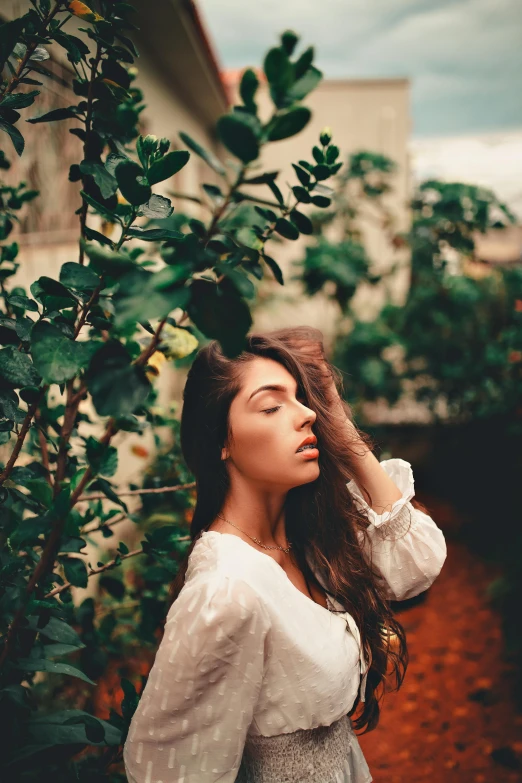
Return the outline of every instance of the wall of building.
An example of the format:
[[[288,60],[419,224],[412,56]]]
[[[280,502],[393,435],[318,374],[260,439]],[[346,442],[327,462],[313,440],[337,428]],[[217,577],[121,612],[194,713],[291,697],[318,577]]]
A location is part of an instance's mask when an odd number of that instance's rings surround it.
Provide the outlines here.
[[[410,224],[409,196],[410,188],[410,173],[408,146],[411,124],[409,104],[410,86],[407,79],[370,79],[366,80],[324,80],[304,102],[312,109],[312,119],[306,128],[295,137],[267,145],[261,158],[262,170],[280,170],[278,182],[285,195],[289,185],[298,184],[291,163],[303,158],[311,161],[312,146],[317,144],[320,130],[327,125],[332,129],[334,143],[339,146],[344,160],[353,153],[365,150],[387,155],[397,163],[397,171],[392,180],[392,191],[384,197],[384,203],[391,213],[396,231],[406,231]],[[281,244],[272,244],[270,253],[279,262],[288,283],[256,310],[254,326],[259,329],[305,323],[321,328],[328,343],[334,334],[339,314],[337,306],[320,293],[311,300],[303,296],[300,284],[289,280],[296,272],[291,263],[303,256],[305,244],[314,240],[303,236],[295,242],[283,240]],[[373,271],[377,274],[398,261],[402,262],[403,268],[393,278],[390,285],[390,294],[395,302],[403,301],[409,284],[409,257],[407,251],[393,249],[380,225],[378,216],[369,214],[360,224],[366,248],[373,263]],[[352,304],[361,318],[372,318],[382,306],[385,296],[384,284],[361,286]],[[267,88],[263,83],[256,96],[261,118],[266,121],[274,108]],[[232,94],[236,98],[240,72],[229,72],[225,77]],[[267,187],[263,197],[272,199]],[[264,282],[261,287],[262,297],[266,286]],[[308,207],[301,206],[304,213]]]

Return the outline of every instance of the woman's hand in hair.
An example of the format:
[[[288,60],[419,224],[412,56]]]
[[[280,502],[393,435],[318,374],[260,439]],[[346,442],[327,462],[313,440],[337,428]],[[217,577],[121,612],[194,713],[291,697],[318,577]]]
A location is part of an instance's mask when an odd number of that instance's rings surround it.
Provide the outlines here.
[[[319,378],[327,404],[333,415],[338,416],[343,424],[346,420],[353,428],[353,418],[349,404],[342,399],[336,383],[336,378],[340,379],[340,375],[327,360],[322,339],[304,338],[296,337],[292,342],[292,347],[297,350],[300,359],[306,364],[310,364],[319,369]]]

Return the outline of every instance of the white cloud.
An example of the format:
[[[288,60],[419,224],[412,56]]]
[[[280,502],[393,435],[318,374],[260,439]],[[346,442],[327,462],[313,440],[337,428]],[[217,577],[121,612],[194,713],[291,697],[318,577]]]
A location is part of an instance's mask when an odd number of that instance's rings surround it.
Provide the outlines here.
[[[522,104],[516,100],[522,66],[522,17],[519,0],[321,0],[258,0],[253,3],[242,0],[198,0],[208,27],[225,67],[237,68],[250,64],[259,64],[265,51],[277,42],[279,33],[289,27],[301,35],[303,45],[315,45],[318,65],[328,77],[409,76],[412,81],[412,97],[415,134],[450,133],[522,126]]]
[[[414,139],[410,145],[412,170],[416,182],[432,177],[448,181],[457,181],[489,187],[522,218],[522,131],[507,133],[503,132],[473,136],[464,135],[453,137]]]

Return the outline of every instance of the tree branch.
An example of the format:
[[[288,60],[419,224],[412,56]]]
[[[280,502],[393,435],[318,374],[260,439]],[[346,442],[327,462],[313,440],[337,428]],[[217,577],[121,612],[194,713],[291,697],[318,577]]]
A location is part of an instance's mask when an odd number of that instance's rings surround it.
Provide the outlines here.
[[[135,362],[135,366],[144,366],[147,362],[150,357],[155,351],[161,339],[161,332],[166,322],[167,318],[168,317],[164,317],[160,322],[150,343],[142,352]]]
[[[19,455],[26,437],[31,425],[31,422],[37,410],[42,398],[48,389],[48,386],[44,386],[41,390],[37,398],[29,407],[16,441],[13,451],[6,464],[4,469],[0,475],[0,486],[6,481],[15,465],[17,459]]]
[[[91,70],[88,89],[85,125],[84,160],[91,160],[88,149],[89,145],[92,120],[93,100],[93,84],[96,78],[98,66],[102,55],[102,48],[99,42],[97,42],[95,58]],[[88,207],[87,201],[83,199],[82,207],[80,215],[80,227],[81,237],[85,236],[85,228],[87,219]],[[84,249],[82,243],[80,243],[79,264],[84,265]],[[85,176],[82,180],[83,189],[85,190]]]
[[[196,482],[191,482],[191,483],[155,488],[150,488],[134,490],[128,490],[120,493],[116,493],[118,497],[122,497],[135,496],[149,494],[160,494],[168,492],[173,492],[196,487]],[[102,493],[98,494],[84,495],[78,498],[79,501],[92,501],[102,499],[107,499],[106,495]]]
[[[38,407],[35,412],[35,420],[38,431],[38,435],[40,450],[42,458],[42,462],[47,474],[47,480],[52,489],[53,485],[50,468],[49,453],[46,439],[41,422],[41,415]]]
[[[119,555],[119,557],[112,560],[105,564],[101,567],[96,569],[91,569],[86,576],[90,577],[96,574],[98,574],[117,566],[122,560],[144,553],[144,549],[137,549],[123,555]],[[45,595],[45,598],[50,598],[68,589],[72,586],[70,582],[65,582],[64,584],[57,587]]]
[[[144,549],[137,549],[125,554],[120,555],[97,569],[92,569],[87,573],[88,577],[101,573],[119,565],[122,560],[145,553]],[[45,598],[50,598],[68,589],[72,586],[70,582],[67,582],[57,587],[45,595]],[[175,541],[187,541],[191,540],[191,535],[178,537]]]

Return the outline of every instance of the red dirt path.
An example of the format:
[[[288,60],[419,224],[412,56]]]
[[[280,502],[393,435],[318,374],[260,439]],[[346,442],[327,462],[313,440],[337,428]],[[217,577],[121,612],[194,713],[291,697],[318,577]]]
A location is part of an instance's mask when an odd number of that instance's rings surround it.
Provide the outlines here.
[[[448,555],[442,571],[422,602],[396,614],[407,632],[410,661],[401,690],[387,694],[383,700],[380,723],[375,730],[358,738],[376,783],[513,783],[522,781],[522,714],[517,713],[510,692],[513,675],[512,669],[502,658],[503,643],[499,616],[488,607],[487,584],[498,575],[490,566],[479,561],[463,544],[453,542],[447,535]]]

